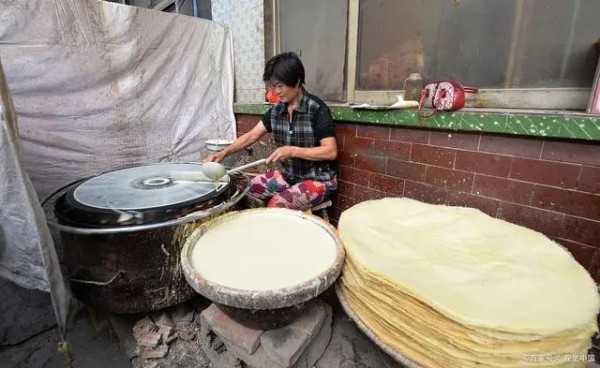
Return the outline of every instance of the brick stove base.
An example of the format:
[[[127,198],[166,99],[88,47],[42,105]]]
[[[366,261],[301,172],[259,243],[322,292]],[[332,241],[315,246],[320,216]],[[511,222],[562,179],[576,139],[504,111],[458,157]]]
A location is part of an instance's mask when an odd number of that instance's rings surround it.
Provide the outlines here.
[[[245,368],[312,368],[322,356],[330,341],[332,329],[332,310],[329,305],[317,299],[297,320],[281,328],[263,331],[250,329],[234,321],[222,312],[213,304],[201,313],[200,346],[213,365],[218,367]]]

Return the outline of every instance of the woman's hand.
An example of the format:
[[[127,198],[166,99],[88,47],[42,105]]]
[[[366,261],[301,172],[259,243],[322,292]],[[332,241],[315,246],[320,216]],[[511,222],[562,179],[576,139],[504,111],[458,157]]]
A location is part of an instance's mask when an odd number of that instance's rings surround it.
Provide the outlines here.
[[[284,146],[277,148],[267,159],[267,163],[276,162],[274,163],[286,161],[291,158],[295,157],[296,149],[297,151],[298,147],[288,146]]]
[[[296,158],[313,161],[330,161],[336,159],[338,151],[335,137],[328,137],[320,140],[320,146],[315,147],[305,148],[294,146],[283,146],[278,148],[267,158],[267,162],[280,162],[285,161],[291,158]]]
[[[219,151],[219,152],[211,154],[204,159],[203,162],[215,162],[219,163],[220,162],[227,156],[224,152],[225,151]]]

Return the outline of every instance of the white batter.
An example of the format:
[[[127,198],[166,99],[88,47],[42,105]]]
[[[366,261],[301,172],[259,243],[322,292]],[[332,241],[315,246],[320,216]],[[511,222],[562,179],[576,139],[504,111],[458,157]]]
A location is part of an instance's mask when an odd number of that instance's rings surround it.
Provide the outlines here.
[[[209,281],[228,287],[249,290],[271,290],[295,286],[314,278],[332,266],[336,256],[336,245],[334,239],[324,228],[313,222],[302,218],[294,211],[272,209],[263,211],[244,211],[228,220],[210,228],[198,241],[192,249],[191,264],[200,275]]]

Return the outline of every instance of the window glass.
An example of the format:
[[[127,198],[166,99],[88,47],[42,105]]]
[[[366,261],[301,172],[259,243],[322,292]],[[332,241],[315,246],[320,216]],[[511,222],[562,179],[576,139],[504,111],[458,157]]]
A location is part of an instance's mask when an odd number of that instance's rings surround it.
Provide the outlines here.
[[[466,0],[455,1],[456,5],[447,0],[361,0],[359,14],[359,34],[357,82],[359,90],[400,90],[410,72],[421,72],[426,81],[453,78],[467,84],[487,88],[532,88],[591,87],[595,68],[598,61],[598,51],[594,45],[600,37],[600,0],[504,0],[500,1]]]
[[[293,51],[297,53],[304,64],[306,75],[306,86],[307,90],[325,100],[333,101],[342,100],[343,96],[345,56],[346,48],[347,8],[348,0],[301,0],[280,0],[280,11],[281,51]]]

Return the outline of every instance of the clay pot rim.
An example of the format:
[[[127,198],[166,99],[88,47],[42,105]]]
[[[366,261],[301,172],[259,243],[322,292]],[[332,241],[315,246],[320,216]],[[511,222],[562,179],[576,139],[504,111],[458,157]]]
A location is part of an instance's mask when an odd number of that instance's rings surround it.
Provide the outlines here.
[[[192,288],[200,294],[216,303],[232,307],[244,309],[274,309],[288,307],[305,302],[314,298],[331,286],[337,279],[341,273],[345,257],[345,250],[334,226],[316,216],[307,214],[300,211],[278,208],[257,208],[238,211],[228,212],[202,224],[187,238],[181,253],[181,264],[186,279]],[[293,215],[312,222],[322,228],[331,236],[336,248],[336,256],[331,266],[309,281],[289,287],[270,290],[251,290],[234,288],[215,283],[202,277],[191,265],[191,252],[197,240],[211,227],[235,217],[249,212],[277,211],[286,215]]]

